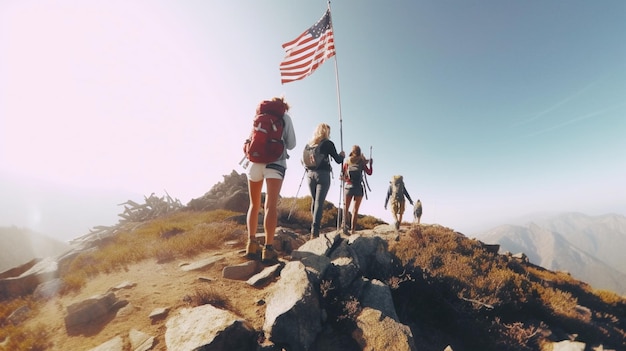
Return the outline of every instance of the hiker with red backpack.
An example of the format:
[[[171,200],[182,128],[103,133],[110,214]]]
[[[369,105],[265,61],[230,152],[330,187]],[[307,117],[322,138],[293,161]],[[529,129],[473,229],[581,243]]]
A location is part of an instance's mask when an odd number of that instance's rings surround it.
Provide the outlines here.
[[[344,151],[337,153],[335,145],[330,139],[330,125],[323,123],[316,127],[313,137],[308,143],[304,150],[302,163],[306,166],[310,192],[312,199],[311,208],[312,222],[310,235],[311,239],[319,237],[320,227],[325,199],[331,184],[331,175],[332,169],[329,157],[330,155],[338,165],[343,162],[345,155]]]
[[[283,98],[275,97],[270,100],[263,101],[258,105],[251,134],[244,144],[245,157],[249,160],[251,164],[247,172],[249,196],[250,202],[247,217],[248,240],[246,248],[246,256],[250,258],[259,258],[266,262],[276,261],[278,256],[273,247],[274,236],[277,223],[277,205],[286,169],[287,150],[292,150],[296,145],[296,136],[291,118],[287,113],[290,108]],[[265,179],[266,189],[264,219],[263,224],[265,236],[265,244],[263,249],[256,240],[256,235],[262,195],[263,181]]]
[[[373,158],[367,160],[361,151],[360,146],[354,145],[350,153],[347,161],[343,166],[343,178],[345,182],[344,191],[344,205],[343,222],[344,234],[348,234],[349,229],[351,234],[355,234],[358,216],[358,211],[364,194],[363,179],[363,171],[368,175],[372,175],[373,169]],[[348,212],[353,198],[354,200],[354,208],[351,220],[351,226],[348,228]]]

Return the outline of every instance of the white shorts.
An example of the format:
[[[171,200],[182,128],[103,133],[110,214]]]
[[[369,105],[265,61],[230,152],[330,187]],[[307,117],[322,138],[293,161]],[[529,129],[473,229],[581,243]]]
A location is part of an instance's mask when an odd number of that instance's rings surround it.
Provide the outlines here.
[[[249,182],[250,181],[256,182],[261,181],[264,179],[284,179],[284,174],[285,172],[283,167],[279,165],[275,164],[252,163],[247,174]]]

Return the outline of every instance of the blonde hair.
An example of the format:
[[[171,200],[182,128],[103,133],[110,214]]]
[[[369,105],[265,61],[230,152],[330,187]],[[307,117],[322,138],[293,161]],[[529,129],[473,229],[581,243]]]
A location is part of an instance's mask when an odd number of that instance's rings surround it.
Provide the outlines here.
[[[322,123],[317,126],[315,130],[312,138],[309,143],[310,145],[314,145],[319,144],[322,140],[327,139],[329,138],[330,132],[330,127],[328,124]]]
[[[347,161],[351,164],[358,164],[365,163],[366,159],[362,154],[360,146],[356,145],[354,145],[349,155],[349,160]]]

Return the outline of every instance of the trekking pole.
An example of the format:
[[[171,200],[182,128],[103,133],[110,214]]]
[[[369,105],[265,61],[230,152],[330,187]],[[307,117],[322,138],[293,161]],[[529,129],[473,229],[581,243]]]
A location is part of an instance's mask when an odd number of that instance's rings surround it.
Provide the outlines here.
[[[290,218],[297,202],[297,198],[303,182],[304,177],[306,174],[307,170],[305,167],[304,171],[300,184],[297,191],[291,208],[288,216],[287,220],[290,220]]]
[[[341,223],[346,220],[343,217],[342,203],[343,197],[344,181],[343,166],[343,161],[341,165],[340,180],[340,185],[339,198],[337,212],[337,230],[338,232],[341,228]]]

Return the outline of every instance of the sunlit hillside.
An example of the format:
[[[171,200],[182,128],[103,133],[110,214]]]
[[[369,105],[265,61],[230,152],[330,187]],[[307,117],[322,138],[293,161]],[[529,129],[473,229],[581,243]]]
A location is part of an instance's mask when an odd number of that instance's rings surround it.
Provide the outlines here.
[[[404,223],[399,233],[379,219],[362,215],[358,235],[383,237],[393,258],[393,269],[388,276],[378,276],[391,291],[394,306],[402,323],[410,327],[419,350],[441,351],[448,345],[457,345],[453,350],[541,350],[553,341],[579,340],[590,346],[617,350],[626,349],[626,300],[612,292],[595,289],[566,273],[550,271],[529,262],[525,258],[495,253],[497,248],[440,225],[419,225]],[[225,209],[197,210],[182,208],[122,227],[115,235],[95,241],[95,249],[78,253],[60,271],[61,284],[56,295],[48,299],[37,299],[30,295],[17,298],[4,298],[0,310],[0,350],[34,350],[91,349],[115,335],[126,333],[126,328],[140,326],[150,329],[157,341],[153,350],[165,350],[163,321],[146,325],[146,311],[121,318],[108,318],[95,326],[84,326],[81,332],[69,334],[64,327],[65,306],[79,296],[89,296],[97,292],[88,290],[100,279],[116,283],[120,280],[150,281],[167,267],[176,267],[177,263],[215,252],[241,252],[246,240],[245,213]],[[165,289],[148,285],[150,297],[124,292],[136,310],[146,309],[150,299],[165,298],[174,309],[190,305],[210,304],[253,319],[252,326],[262,325],[263,314],[246,312],[251,306],[250,293],[260,291],[223,278],[212,278],[213,289],[200,288],[197,279],[184,278],[181,273],[167,273],[168,282],[186,281]],[[320,284],[319,289],[328,313],[326,325],[345,341],[350,340],[356,324],[354,318],[363,307],[348,298],[333,293],[333,287]],[[279,227],[306,242],[310,222],[309,197],[281,199],[279,210]],[[324,232],[335,232],[337,208],[328,201],[324,215]],[[238,176],[234,175],[214,187],[205,197],[225,188],[230,182],[237,183]],[[18,322],[10,315],[25,305],[30,311]],[[232,255],[233,264],[241,262],[242,256]],[[360,350],[347,341],[345,350]],[[143,273],[128,277],[140,265]],[[283,252],[281,259],[287,261],[293,259]],[[253,304],[253,308],[263,310],[262,305]]]

